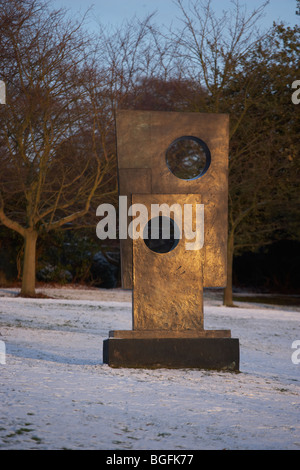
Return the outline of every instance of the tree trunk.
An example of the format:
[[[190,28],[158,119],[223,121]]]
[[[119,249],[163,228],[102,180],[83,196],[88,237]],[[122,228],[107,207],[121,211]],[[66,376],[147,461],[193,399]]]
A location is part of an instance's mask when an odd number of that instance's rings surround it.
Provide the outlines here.
[[[37,231],[27,229],[25,235],[25,245],[23,267],[22,283],[21,292],[21,296],[35,296],[35,288],[36,266],[36,244],[38,235]]]
[[[233,268],[233,264],[234,242],[234,234],[233,229],[229,234],[227,246],[227,283],[225,288],[224,289],[223,301],[223,305],[228,306],[233,306],[232,282]]]

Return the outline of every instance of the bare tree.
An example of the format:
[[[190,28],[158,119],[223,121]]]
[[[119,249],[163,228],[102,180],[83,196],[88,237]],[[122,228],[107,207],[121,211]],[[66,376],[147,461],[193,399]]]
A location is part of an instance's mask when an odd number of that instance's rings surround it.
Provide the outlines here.
[[[230,114],[229,195],[229,226],[227,256],[227,286],[224,290],[224,304],[233,305],[232,286],[232,266],[235,249],[255,247],[275,239],[287,218],[284,214],[296,214],[295,203],[290,203],[297,200],[297,180],[299,168],[297,161],[297,129],[299,125],[299,113],[291,101],[291,86],[294,79],[295,70],[299,69],[299,27],[286,28],[282,25],[275,25],[268,31],[260,32],[257,25],[267,3],[249,13],[237,0],[232,1],[233,8],[219,16],[213,11],[211,1],[192,1],[187,4],[180,0],[175,0],[181,14],[182,28],[170,32],[169,41],[177,45],[174,59],[179,67],[178,76],[198,85],[195,89],[194,99],[190,101],[190,110],[197,112],[226,113]]]
[[[173,0],[180,10],[182,26],[179,30],[172,31],[170,40],[177,45],[177,60],[181,68],[181,75],[197,81],[205,88],[211,99],[201,103],[202,109],[206,105],[206,110],[212,112],[223,112],[223,91],[237,71],[241,69],[243,60],[262,38],[264,34],[260,33],[257,24],[263,13],[265,7],[270,1],[265,1],[261,6],[248,13],[245,7],[241,6],[239,0],[232,0],[232,9],[225,11],[219,16],[214,12],[211,0],[200,1],[189,1],[187,8],[181,0]],[[244,111],[231,130],[232,134],[235,130],[246,111]],[[247,95],[247,90],[245,90],[245,98]]]
[[[224,113],[228,113],[230,117],[229,201],[229,226],[227,256],[227,286],[224,291],[224,305],[232,305],[232,267],[234,251],[238,244],[254,243],[255,233],[249,227],[255,221],[257,231],[259,218],[266,222],[266,217],[261,216],[263,208],[280,201],[280,193],[278,189],[278,174],[291,169],[286,167],[287,161],[277,157],[283,142],[278,137],[277,125],[285,119],[282,112],[280,120],[276,124],[272,123],[272,109],[266,105],[266,99],[271,97],[278,111],[280,106],[278,99],[279,85],[272,96],[268,89],[268,73],[277,74],[276,69],[266,71],[268,56],[276,50],[275,42],[269,41],[271,31],[259,32],[257,25],[267,3],[249,13],[237,0],[232,1],[233,8],[219,16],[214,13],[211,0],[203,2],[191,1],[186,8],[182,0],[175,0],[181,14],[183,29],[172,34],[171,39],[178,44],[178,58],[181,62],[181,76],[187,77],[200,83],[207,93],[191,107],[194,111]],[[275,224],[269,224],[268,231],[273,228]],[[263,231],[260,226],[261,240],[265,239],[262,235]],[[248,231],[246,237],[243,231]],[[268,232],[265,224],[264,230]]]
[[[43,231],[55,230],[89,214],[92,202],[97,197],[108,197],[115,193],[114,151],[113,140],[109,134],[101,108],[96,108],[94,99],[97,88],[93,49],[81,22],[67,21],[64,10],[49,10],[41,0],[13,0],[9,2],[0,0],[0,20],[1,32],[0,43],[1,65],[0,78],[7,83],[7,106],[1,108],[0,177],[0,223],[22,235],[25,244],[21,295],[35,295],[36,240]]]
[[[231,140],[229,175],[229,243],[228,255],[231,269],[234,250],[251,249],[274,242],[283,233],[288,237],[299,237],[299,196],[298,192],[299,170],[299,150],[298,146],[299,112],[291,100],[291,85],[295,72],[299,67],[298,47],[300,27],[287,28],[282,25],[274,25],[268,36],[252,52],[244,61],[242,71],[236,75],[227,89],[226,96],[231,107],[242,107],[244,102],[243,93],[245,83],[251,83],[250,91],[252,103],[248,113],[240,124]],[[225,303],[232,304],[232,290],[231,277],[229,272],[227,289],[225,289]]]
[[[150,14],[142,20],[135,17],[114,28],[108,28],[100,24],[99,27],[99,45],[97,59],[105,78],[102,82],[105,86],[105,92],[110,101],[110,106],[113,111],[126,105],[128,95],[133,96],[135,88],[139,86],[141,79],[149,79],[166,74],[163,64],[162,57],[162,50],[158,51],[156,47],[156,42],[157,37],[152,24],[154,14]]]

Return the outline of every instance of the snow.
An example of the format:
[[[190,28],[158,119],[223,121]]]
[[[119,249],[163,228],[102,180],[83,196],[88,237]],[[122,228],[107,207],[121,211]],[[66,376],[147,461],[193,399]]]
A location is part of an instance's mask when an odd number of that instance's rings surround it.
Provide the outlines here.
[[[292,342],[300,339],[299,322],[299,308],[239,302],[236,308],[223,307],[219,299],[211,295],[204,300],[205,328],[231,329],[232,336],[240,339],[240,373],[198,370],[138,369],[114,369],[102,363],[102,344],[111,329],[131,329],[131,293],[120,289],[107,290],[95,289],[47,289],[42,291],[53,298],[35,299],[16,298],[17,289],[0,289],[0,310],[1,340],[6,349],[5,364],[0,364],[1,388],[0,449],[83,449],[126,450],[261,449],[300,449],[299,405],[300,365],[292,363]]]

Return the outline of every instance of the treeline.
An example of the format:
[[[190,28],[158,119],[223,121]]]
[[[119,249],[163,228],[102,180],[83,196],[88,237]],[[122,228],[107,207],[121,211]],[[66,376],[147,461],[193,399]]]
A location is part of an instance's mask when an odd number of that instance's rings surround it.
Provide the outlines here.
[[[269,30],[260,32],[257,28],[264,6],[248,13],[235,1],[231,10],[219,18],[212,9],[211,2],[191,2],[187,8],[180,0],[176,1],[181,22],[179,28],[163,31],[156,27],[154,14],[142,20],[135,18],[114,29],[100,26],[98,33],[88,34],[85,17],[73,20],[66,11],[55,9],[41,0],[0,0],[0,79],[6,82],[8,103],[0,108],[1,132],[0,145],[0,248],[2,255],[0,266],[0,283],[12,279],[22,282],[21,295],[35,295],[36,273],[49,274],[43,278],[51,281],[101,283],[98,274],[93,274],[93,255],[100,251],[112,253],[118,250],[118,245],[101,242],[96,237],[96,207],[103,202],[117,203],[115,112],[120,108],[144,110],[220,113],[230,114],[228,273],[228,280],[223,301],[229,306],[232,302],[233,260],[245,253],[284,240],[299,241],[299,197],[298,192],[299,170],[299,107],[292,102],[292,85],[299,70],[299,28],[276,24]]]

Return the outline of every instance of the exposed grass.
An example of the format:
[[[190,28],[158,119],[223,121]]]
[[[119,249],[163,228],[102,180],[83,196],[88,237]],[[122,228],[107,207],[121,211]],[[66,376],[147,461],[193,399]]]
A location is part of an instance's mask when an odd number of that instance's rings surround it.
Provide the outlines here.
[[[233,298],[234,301],[254,303],[261,303],[274,305],[289,306],[300,306],[300,296],[287,296],[273,295],[275,296],[269,295],[260,295],[246,296],[242,296],[234,295]]]

